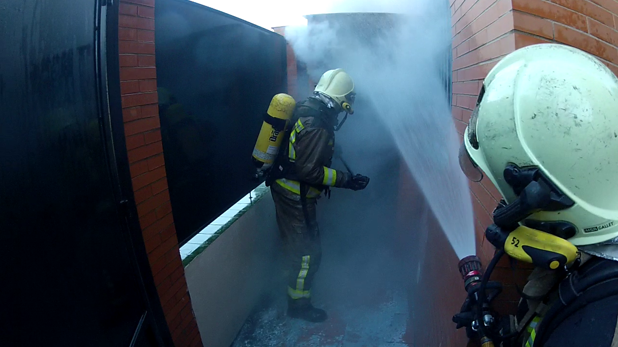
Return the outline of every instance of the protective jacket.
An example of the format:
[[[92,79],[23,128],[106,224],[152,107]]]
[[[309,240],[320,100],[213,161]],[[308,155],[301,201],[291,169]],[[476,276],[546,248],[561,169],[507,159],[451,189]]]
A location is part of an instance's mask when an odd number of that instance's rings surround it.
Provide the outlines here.
[[[582,346],[611,347],[618,346],[618,262],[588,255],[583,252],[581,266],[576,270],[566,275],[560,271],[551,271],[538,268],[533,271],[523,291],[527,298],[520,302],[517,320],[521,335],[515,345],[525,347],[557,347]]]
[[[343,187],[350,177],[350,173],[330,168],[334,152],[335,140],[334,129],[337,124],[337,111],[333,108],[329,108],[323,101],[316,97],[311,97],[297,105],[292,121],[288,144],[283,148],[282,155],[287,161],[282,177],[276,180],[276,183],[287,191],[289,196],[299,200],[302,186],[307,184],[306,198],[318,198],[325,188],[334,187]]]

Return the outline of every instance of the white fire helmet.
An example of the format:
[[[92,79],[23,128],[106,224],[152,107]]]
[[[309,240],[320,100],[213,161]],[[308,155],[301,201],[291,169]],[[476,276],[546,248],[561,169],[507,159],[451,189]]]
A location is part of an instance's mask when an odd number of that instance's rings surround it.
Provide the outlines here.
[[[354,113],[352,106],[354,104],[355,98],[354,83],[350,76],[342,69],[335,69],[324,72],[314,90],[331,98],[342,108],[342,110],[350,114]]]
[[[568,46],[556,44],[538,44],[519,49],[506,56],[490,71],[483,84],[476,107],[465,133],[460,155],[460,165],[470,180],[479,181],[484,173],[495,185],[508,205],[514,202],[522,191],[513,185],[506,167],[534,170],[552,186],[552,199],[561,199],[562,203],[532,213],[521,223],[541,225],[569,225],[571,232],[565,238],[577,246],[597,244],[618,237],[618,79],[607,67],[592,55]]]

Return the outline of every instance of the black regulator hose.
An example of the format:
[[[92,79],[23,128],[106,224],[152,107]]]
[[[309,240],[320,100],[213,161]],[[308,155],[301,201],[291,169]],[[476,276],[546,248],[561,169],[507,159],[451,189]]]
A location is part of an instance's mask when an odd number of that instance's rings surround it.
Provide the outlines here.
[[[479,307],[480,308],[477,313],[478,317],[477,317],[479,324],[479,330],[481,330],[482,334],[486,336],[484,331],[483,318],[483,307],[486,298],[485,294],[485,290],[490,277],[494,269],[498,262],[506,252],[500,248],[495,254],[488,266],[482,279],[479,289],[479,295],[478,299]]]

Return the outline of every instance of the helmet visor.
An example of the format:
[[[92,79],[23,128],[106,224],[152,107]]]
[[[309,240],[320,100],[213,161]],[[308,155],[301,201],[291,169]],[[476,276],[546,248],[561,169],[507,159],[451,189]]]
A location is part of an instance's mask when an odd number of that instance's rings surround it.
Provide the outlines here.
[[[459,150],[459,160],[460,168],[469,179],[474,182],[480,182],[483,178],[483,174],[478,166],[470,156],[466,148],[465,143],[462,143]]]

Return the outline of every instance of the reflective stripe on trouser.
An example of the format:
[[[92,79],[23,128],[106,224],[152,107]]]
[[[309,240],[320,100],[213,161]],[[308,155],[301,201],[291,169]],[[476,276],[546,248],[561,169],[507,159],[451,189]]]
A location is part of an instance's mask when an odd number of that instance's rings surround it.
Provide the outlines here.
[[[278,179],[276,182],[282,187],[295,194],[300,195],[300,183],[297,181],[285,179]],[[321,191],[317,190],[316,188],[310,187],[308,192],[307,193],[307,198],[315,198],[321,195]]]
[[[538,327],[539,323],[541,320],[541,318],[537,316],[530,323],[526,329],[529,334],[529,336],[526,342],[525,347],[531,347],[534,345],[534,341],[536,336],[536,328]]]
[[[321,249],[318,225],[316,219],[316,199],[307,199],[307,214],[309,219],[308,224],[305,220],[301,202],[290,197],[290,193],[279,185],[272,185],[271,190],[275,206],[277,222],[283,242],[285,267],[287,275],[286,281],[288,294],[291,299],[306,299],[310,298],[313,279],[320,265],[321,259]]]
[[[288,294],[292,299],[310,298],[311,294],[310,290],[305,290],[305,279],[309,271],[310,267],[310,262],[311,258],[310,254],[302,257],[301,265],[301,269],[298,274],[296,282],[296,286],[294,288],[288,286]]]

